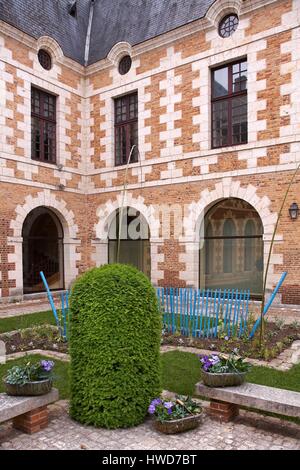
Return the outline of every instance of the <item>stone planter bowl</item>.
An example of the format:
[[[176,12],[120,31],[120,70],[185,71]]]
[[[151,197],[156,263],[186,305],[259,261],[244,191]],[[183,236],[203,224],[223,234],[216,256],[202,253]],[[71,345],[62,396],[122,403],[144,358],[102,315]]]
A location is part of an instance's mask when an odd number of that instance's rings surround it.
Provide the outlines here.
[[[155,419],[154,418],[153,424],[154,428],[158,431],[167,434],[174,434],[184,432],[198,427],[202,420],[202,412],[197,414],[188,416],[180,419],[173,420],[161,422]]]
[[[46,394],[50,392],[52,387],[52,379],[45,379],[45,380],[30,382],[23,384],[25,385],[14,384],[10,384],[4,381],[3,381],[5,386],[5,390],[8,395],[17,396],[36,396]]]
[[[202,370],[202,379],[204,384],[210,387],[219,387],[236,386],[240,385],[245,382],[246,372],[237,373],[212,373],[206,372]]]

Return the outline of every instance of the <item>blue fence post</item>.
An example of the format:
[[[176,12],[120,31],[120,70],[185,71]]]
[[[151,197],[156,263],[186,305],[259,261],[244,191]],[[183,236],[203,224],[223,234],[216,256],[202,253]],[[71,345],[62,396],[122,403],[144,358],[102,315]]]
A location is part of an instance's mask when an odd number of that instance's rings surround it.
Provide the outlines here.
[[[284,272],[281,276],[281,277],[271,296],[269,300],[265,306],[263,312],[263,316],[265,316],[271,305],[277,293],[284,281],[287,275],[287,272]],[[261,317],[259,317],[255,323],[251,332],[249,336],[249,339],[252,339],[261,321]]]
[[[215,313],[215,324],[214,337],[217,337],[218,332],[218,328],[219,314],[221,306],[221,289],[219,289],[217,295],[217,309]]]
[[[57,326],[61,331],[61,327],[57,312],[55,307],[52,295],[50,290],[46,279],[43,272],[41,270],[40,274],[46,290],[48,299],[50,303],[55,319]]]
[[[232,335],[235,331],[240,336],[246,326],[246,322],[248,311],[248,304],[250,292],[245,290],[243,291],[235,290],[207,289],[179,288],[168,287],[156,289],[160,307],[163,311],[163,322],[164,326],[168,332],[174,333],[178,330],[183,336],[203,337],[212,338],[218,336],[219,326],[219,321],[222,322],[221,330],[228,335]],[[63,298],[62,305],[63,318],[66,318],[65,311],[65,303],[67,299]]]

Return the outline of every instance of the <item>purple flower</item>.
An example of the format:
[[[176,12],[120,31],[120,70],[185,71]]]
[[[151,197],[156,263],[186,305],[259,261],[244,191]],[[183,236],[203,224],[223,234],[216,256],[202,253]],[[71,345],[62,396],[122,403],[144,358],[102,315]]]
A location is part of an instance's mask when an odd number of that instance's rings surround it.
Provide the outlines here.
[[[148,409],[149,414],[154,414],[156,409],[155,405],[154,405],[151,403]]]
[[[54,366],[54,362],[49,360],[50,361],[44,360],[42,360],[40,364],[41,364],[41,366],[46,372],[50,372]]]
[[[158,398],[157,398],[153,400],[152,401],[150,405],[149,404],[148,410],[149,414],[154,414],[156,410],[156,406],[160,405],[162,404],[162,400]]]
[[[162,400],[158,398],[157,398],[153,400],[152,399],[151,405],[157,406],[158,405],[162,404]]]
[[[172,408],[174,404],[172,403],[174,402],[165,402],[164,405],[164,407],[168,410]]]
[[[205,355],[207,356],[202,356],[201,359],[200,359],[203,364],[205,364],[208,360],[209,362],[209,356]]]
[[[226,335],[224,339],[227,341],[229,340],[229,337],[227,336]]]
[[[173,409],[169,408],[168,407],[167,412],[169,415],[172,414],[172,410]]]
[[[211,359],[210,361],[212,365],[214,365],[220,362],[220,360],[218,356],[217,355],[213,355],[212,354]]]

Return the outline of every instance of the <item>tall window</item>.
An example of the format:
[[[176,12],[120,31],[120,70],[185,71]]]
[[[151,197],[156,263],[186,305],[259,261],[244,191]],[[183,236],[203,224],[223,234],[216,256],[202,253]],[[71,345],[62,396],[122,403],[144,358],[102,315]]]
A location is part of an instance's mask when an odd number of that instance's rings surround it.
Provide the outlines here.
[[[108,263],[118,263],[129,264],[134,266],[145,274],[150,278],[151,273],[150,234],[148,223],[141,213],[131,207],[124,207],[121,221],[121,214],[119,210],[116,211],[109,228],[108,259]]]
[[[123,165],[127,163],[131,149],[133,145],[138,145],[138,97],[136,92],[132,94],[115,99],[115,165]],[[133,152],[130,159],[130,163],[137,162],[138,160],[138,152],[136,147]]]
[[[32,129],[31,136],[31,153],[32,159],[49,163],[56,163],[56,97],[38,89],[32,87],[31,96],[31,125]]]
[[[233,240],[236,234],[235,231],[235,227],[233,221],[230,219],[226,219],[224,223],[223,230],[223,235],[224,239],[223,244],[223,272],[226,273],[232,273],[233,271],[233,263],[234,245]]]
[[[200,237],[199,280],[199,287],[207,289],[250,289],[252,298],[261,298],[263,286],[263,260],[264,256],[263,237],[263,226],[259,215],[253,207],[244,200],[233,198],[226,198],[213,205],[204,217],[204,234]]]
[[[245,236],[244,243],[244,270],[247,271],[251,271],[253,268],[255,244],[255,239],[252,237],[256,234],[255,231],[255,226],[253,220],[249,219],[246,224],[244,232]]]
[[[216,148],[220,147],[247,143],[247,60],[239,61],[213,70],[212,73],[212,147]]]

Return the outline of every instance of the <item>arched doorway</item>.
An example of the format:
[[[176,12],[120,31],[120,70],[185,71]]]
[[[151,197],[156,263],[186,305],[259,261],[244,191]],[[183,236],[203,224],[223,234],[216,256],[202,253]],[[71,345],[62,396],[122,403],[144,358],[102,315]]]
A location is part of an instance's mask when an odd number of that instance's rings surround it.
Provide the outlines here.
[[[250,289],[252,298],[261,298],[263,283],[263,226],[259,214],[249,203],[237,198],[230,198],[222,200],[209,209],[204,218],[204,241],[201,245],[199,271],[200,287],[207,289]]]
[[[150,243],[150,236],[148,223],[143,215],[138,211],[131,207],[125,207],[122,212],[122,217],[121,232],[120,229],[120,218],[121,210],[117,209],[114,214],[109,228],[108,247],[108,260],[109,264],[117,262],[117,261],[124,264],[131,264],[141,271],[150,278],[151,274]],[[120,233],[120,243],[118,243],[119,235]],[[118,244],[119,246],[119,259],[118,256]]]
[[[54,212],[45,207],[38,207],[30,212],[27,216],[24,222],[22,231],[23,243],[23,290],[25,294],[40,292],[45,290],[39,274],[43,270],[50,288],[51,289],[64,289],[64,284],[63,235],[63,228],[58,218]]]

